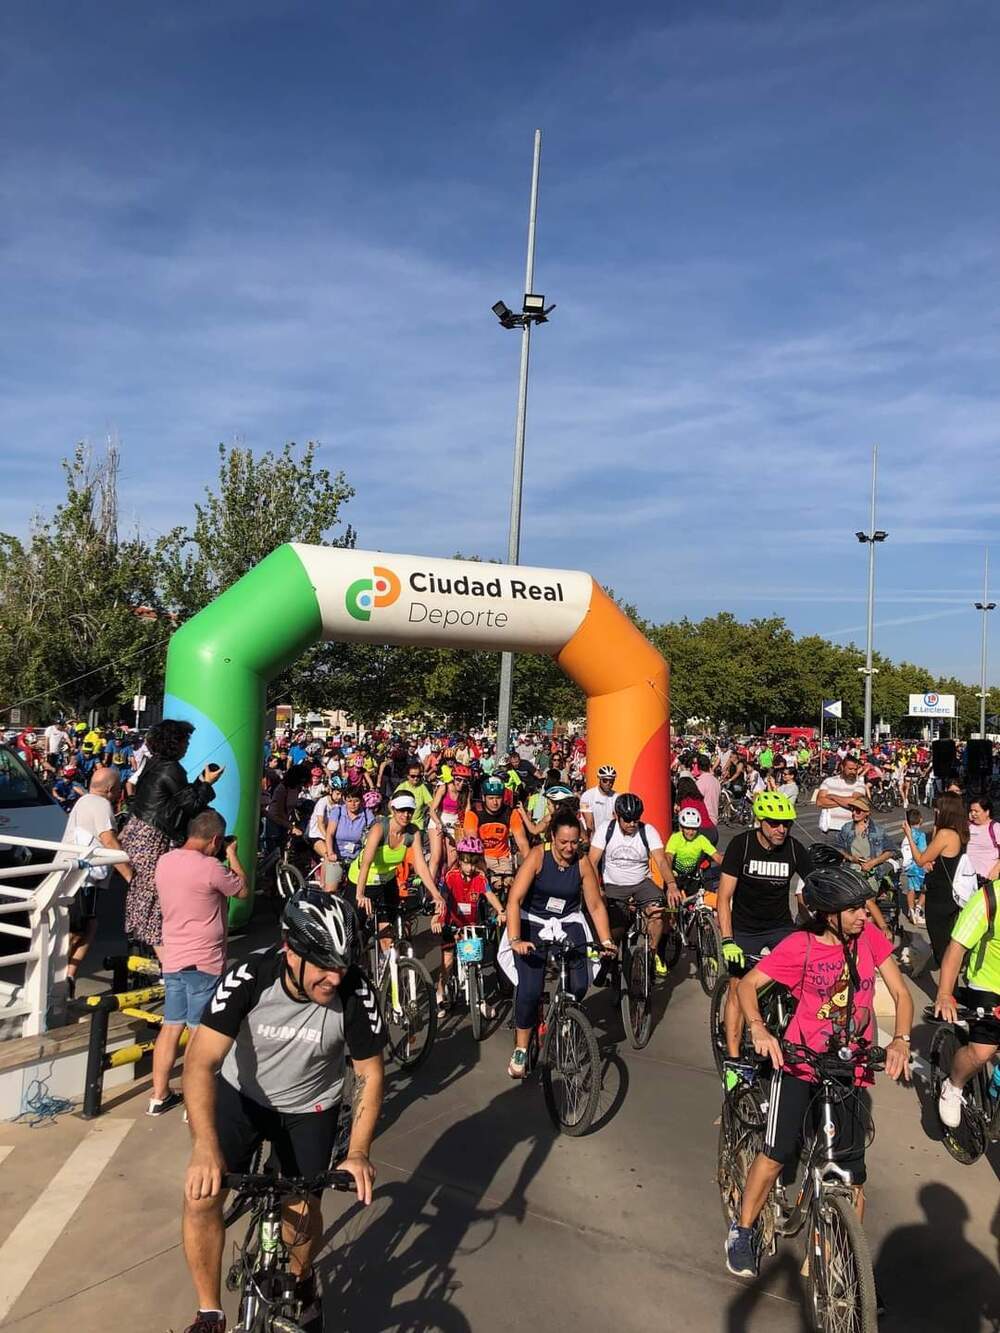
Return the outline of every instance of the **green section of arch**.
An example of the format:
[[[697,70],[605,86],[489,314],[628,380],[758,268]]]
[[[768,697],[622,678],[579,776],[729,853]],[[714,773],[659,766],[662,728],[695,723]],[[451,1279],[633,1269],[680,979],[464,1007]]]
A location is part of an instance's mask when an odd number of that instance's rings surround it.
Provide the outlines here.
[[[165,716],[191,721],[196,728],[185,763],[190,776],[197,776],[207,762],[224,764],[227,771],[216,787],[215,805],[236,837],[252,887],[249,900],[231,903],[230,923],[243,924],[251,915],[259,820],[260,780],[267,683],[322,637],[321,613],[311,581],[294,548],[286,544],[275,551],[175,633],[168,649],[165,686]]]

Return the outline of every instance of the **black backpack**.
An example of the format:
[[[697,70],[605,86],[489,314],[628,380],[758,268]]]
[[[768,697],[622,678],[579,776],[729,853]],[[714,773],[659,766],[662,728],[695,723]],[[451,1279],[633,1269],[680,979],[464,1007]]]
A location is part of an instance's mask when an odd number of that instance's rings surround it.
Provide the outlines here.
[[[614,816],[609,822],[605,842],[604,852],[606,853],[609,844],[614,833],[618,827],[618,820]],[[650,856],[651,852],[646,831],[646,826],[644,822],[640,820],[638,827],[639,833],[647,854],[647,860]],[[602,871],[604,858],[602,854]]]

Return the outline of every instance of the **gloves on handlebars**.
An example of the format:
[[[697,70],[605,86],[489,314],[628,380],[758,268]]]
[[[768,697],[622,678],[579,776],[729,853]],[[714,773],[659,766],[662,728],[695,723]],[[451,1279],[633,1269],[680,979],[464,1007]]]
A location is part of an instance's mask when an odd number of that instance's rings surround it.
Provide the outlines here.
[[[729,938],[722,941],[722,950],[723,958],[726,963],[739,967],[745,966],[745,955],[743,950],[733,939]]]

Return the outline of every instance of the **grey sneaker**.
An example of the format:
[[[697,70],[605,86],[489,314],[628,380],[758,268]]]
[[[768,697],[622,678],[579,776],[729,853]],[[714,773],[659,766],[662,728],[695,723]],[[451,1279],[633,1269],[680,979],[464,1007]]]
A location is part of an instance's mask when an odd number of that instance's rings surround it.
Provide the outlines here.
[[[759,1271],[759,1253],[753,1227],[741,1227],[733,1222],[728,1233],[725,1249],[727,1270],[732,1274],[739,1277],[755,1278]]]
[[[526,1076],[527,1068],[527,1051],[516,1047],[511,1056],[508,1067],[508,1073],[511,1078],[520,1080]]]

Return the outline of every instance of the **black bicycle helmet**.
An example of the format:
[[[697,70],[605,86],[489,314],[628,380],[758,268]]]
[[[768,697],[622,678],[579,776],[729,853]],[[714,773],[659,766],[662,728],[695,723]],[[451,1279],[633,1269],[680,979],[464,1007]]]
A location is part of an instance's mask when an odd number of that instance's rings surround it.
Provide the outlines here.
[[[827,843],[814,843],[809,849],[809,860],[813,869],[840,866],[844,863],[844,853]]]
[[[876,896],[875,891],[863,876],[847,865],[820,867],[809,872],[805,878],[803,892],[803,900],[806,907],[815,913],[838,913],[861,905]]]
[[[644,804],[640,797],[632,793],[623,793],[617,797],[614,807],[616,818],[626,822],[640,821],[644,810]]]
[[[347,969],[356,961],[358,946],[357,918],[348,903],[337,894],[324,892],[318,888],[306,887],[295,892],[285,905],[282,917],[282,925],[289,948],[302,959],[323,968]]]

